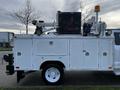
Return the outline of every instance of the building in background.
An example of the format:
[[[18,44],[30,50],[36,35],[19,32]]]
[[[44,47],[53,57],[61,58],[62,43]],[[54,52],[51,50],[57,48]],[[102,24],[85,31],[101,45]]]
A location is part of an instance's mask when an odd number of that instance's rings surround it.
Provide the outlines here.
[[[10,46],[10,42],[12,39],[14,34],[10,32],[0,32],[0,48],[9,48]]]

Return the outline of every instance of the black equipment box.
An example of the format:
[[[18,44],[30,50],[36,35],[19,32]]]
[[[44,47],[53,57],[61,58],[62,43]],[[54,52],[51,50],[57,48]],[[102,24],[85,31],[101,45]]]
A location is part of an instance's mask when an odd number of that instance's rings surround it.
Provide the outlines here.
[[[60,12],[59,10],[58,15],[58,24],[57,33],[60,34],[80,34],[81,32],[81,12]]]

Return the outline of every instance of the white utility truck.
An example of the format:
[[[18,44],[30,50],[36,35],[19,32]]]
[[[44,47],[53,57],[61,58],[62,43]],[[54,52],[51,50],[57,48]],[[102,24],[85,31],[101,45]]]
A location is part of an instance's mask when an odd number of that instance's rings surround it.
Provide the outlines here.
[[[110,31],[106,31],[106,24],[100,21],[99,23],[97,20],[97,14],[95,21],[93,18],[87,22],[83,24],[83,27],[81,31],[81,13],[79,12],[58,12],[57,16],[57,20],[56,23],[44,23],[44,21],[33,21],[33,24],[37,26],[36,33],[33,35],[15,35],[13,39],[13,54],[5,55],[4,58],[8,63],[6,67],[7,71],[7,73],[11,75],[15,72],[17,72],[17,78],[18,82],[24,75],[24,72],[31,71],[37,71],[41,70],[42,72],[42,77],[46,84],[50,84],[54,85],[56,84],[60,84],[63,79],[65,70],[68,71],[74,70],[81,71],[113,71],[116,75],[120,75],[120,46],[115,44],[115,39],[112,35]],[[55,30],[56,28],[56,32],[44,33],[44,31],[49,31],[45,28],[48,27],[54,27]]]

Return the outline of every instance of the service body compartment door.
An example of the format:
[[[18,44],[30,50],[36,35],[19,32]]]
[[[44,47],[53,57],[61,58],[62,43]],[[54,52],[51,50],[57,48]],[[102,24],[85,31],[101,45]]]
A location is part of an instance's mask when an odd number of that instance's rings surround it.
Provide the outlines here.
[[[88,39],[90,38],[87,38],[83,40],[83,53],[82,51],[83,55],[84,67],[84,68],[88,70],[98,70],[98,39],[94,38]]]
[[[35,70],[38,69],[39,69],[40,65],[45,62],[48,61],[59,61],[63,63],[65,63],[63,64],[67,67],[65,68],[68,69],[69,63],[68,48],[68,40],[66,39],[52,38],[54,39],[50,38],[45,39],[47,38],[44,38],[40,39],[34,39],[33,42],[33,49],[34,47],[33,54],[33,58],[35,58],[31,61],[34,62],[32,65]]]
[[[63,56],[67,55],[67,51],[68,53],[67,48],[68,47],[67,44],[68,44],[67,40],[63,39],[36,39],[35,38],[34,43],[35,47],[34,45],[35,51],[35,55],[41,56],[44,55],[48,56],[46,55],[51,56],[52,55],[53,56],[62,55]]]
[[[80,39],[76,39],[70,40],[70,68],[74,70],[94,70],[98,69],[98,40],[96,39],[82,38]]]
[[[73,70],[77,70],[84,69],[84,65],[83,54],[82,49],[83,51],[83,40],[81,39],[71,39],[70,42],[69,46],[70,44],[70,52],[69,50],[70,54],[70,69]]]
[[[112,70],[113,66],[113,39],[109,38],[107,39],[103,38],[105,39],[100,39],[99,44],[99,69],[102,70],[106,70],[104,71],[108,70],[106,71],[111,70]]]
[[[22,38],[16,38],[14,41],[14,59],[15,69],[18,70],[32,70],[31,64],[32,54],[32,39],[28,38],[30,39],[23,39],[25,38],[21,39]],[[20,68],[15,68],[18,67]]]

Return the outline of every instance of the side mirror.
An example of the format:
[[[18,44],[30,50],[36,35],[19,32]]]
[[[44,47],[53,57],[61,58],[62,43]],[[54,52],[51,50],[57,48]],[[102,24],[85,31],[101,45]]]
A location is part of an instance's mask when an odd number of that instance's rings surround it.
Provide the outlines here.
[[[112,30],[107,30],[106,34],[105,32],[106,36],[111,36],[112,32]]]

